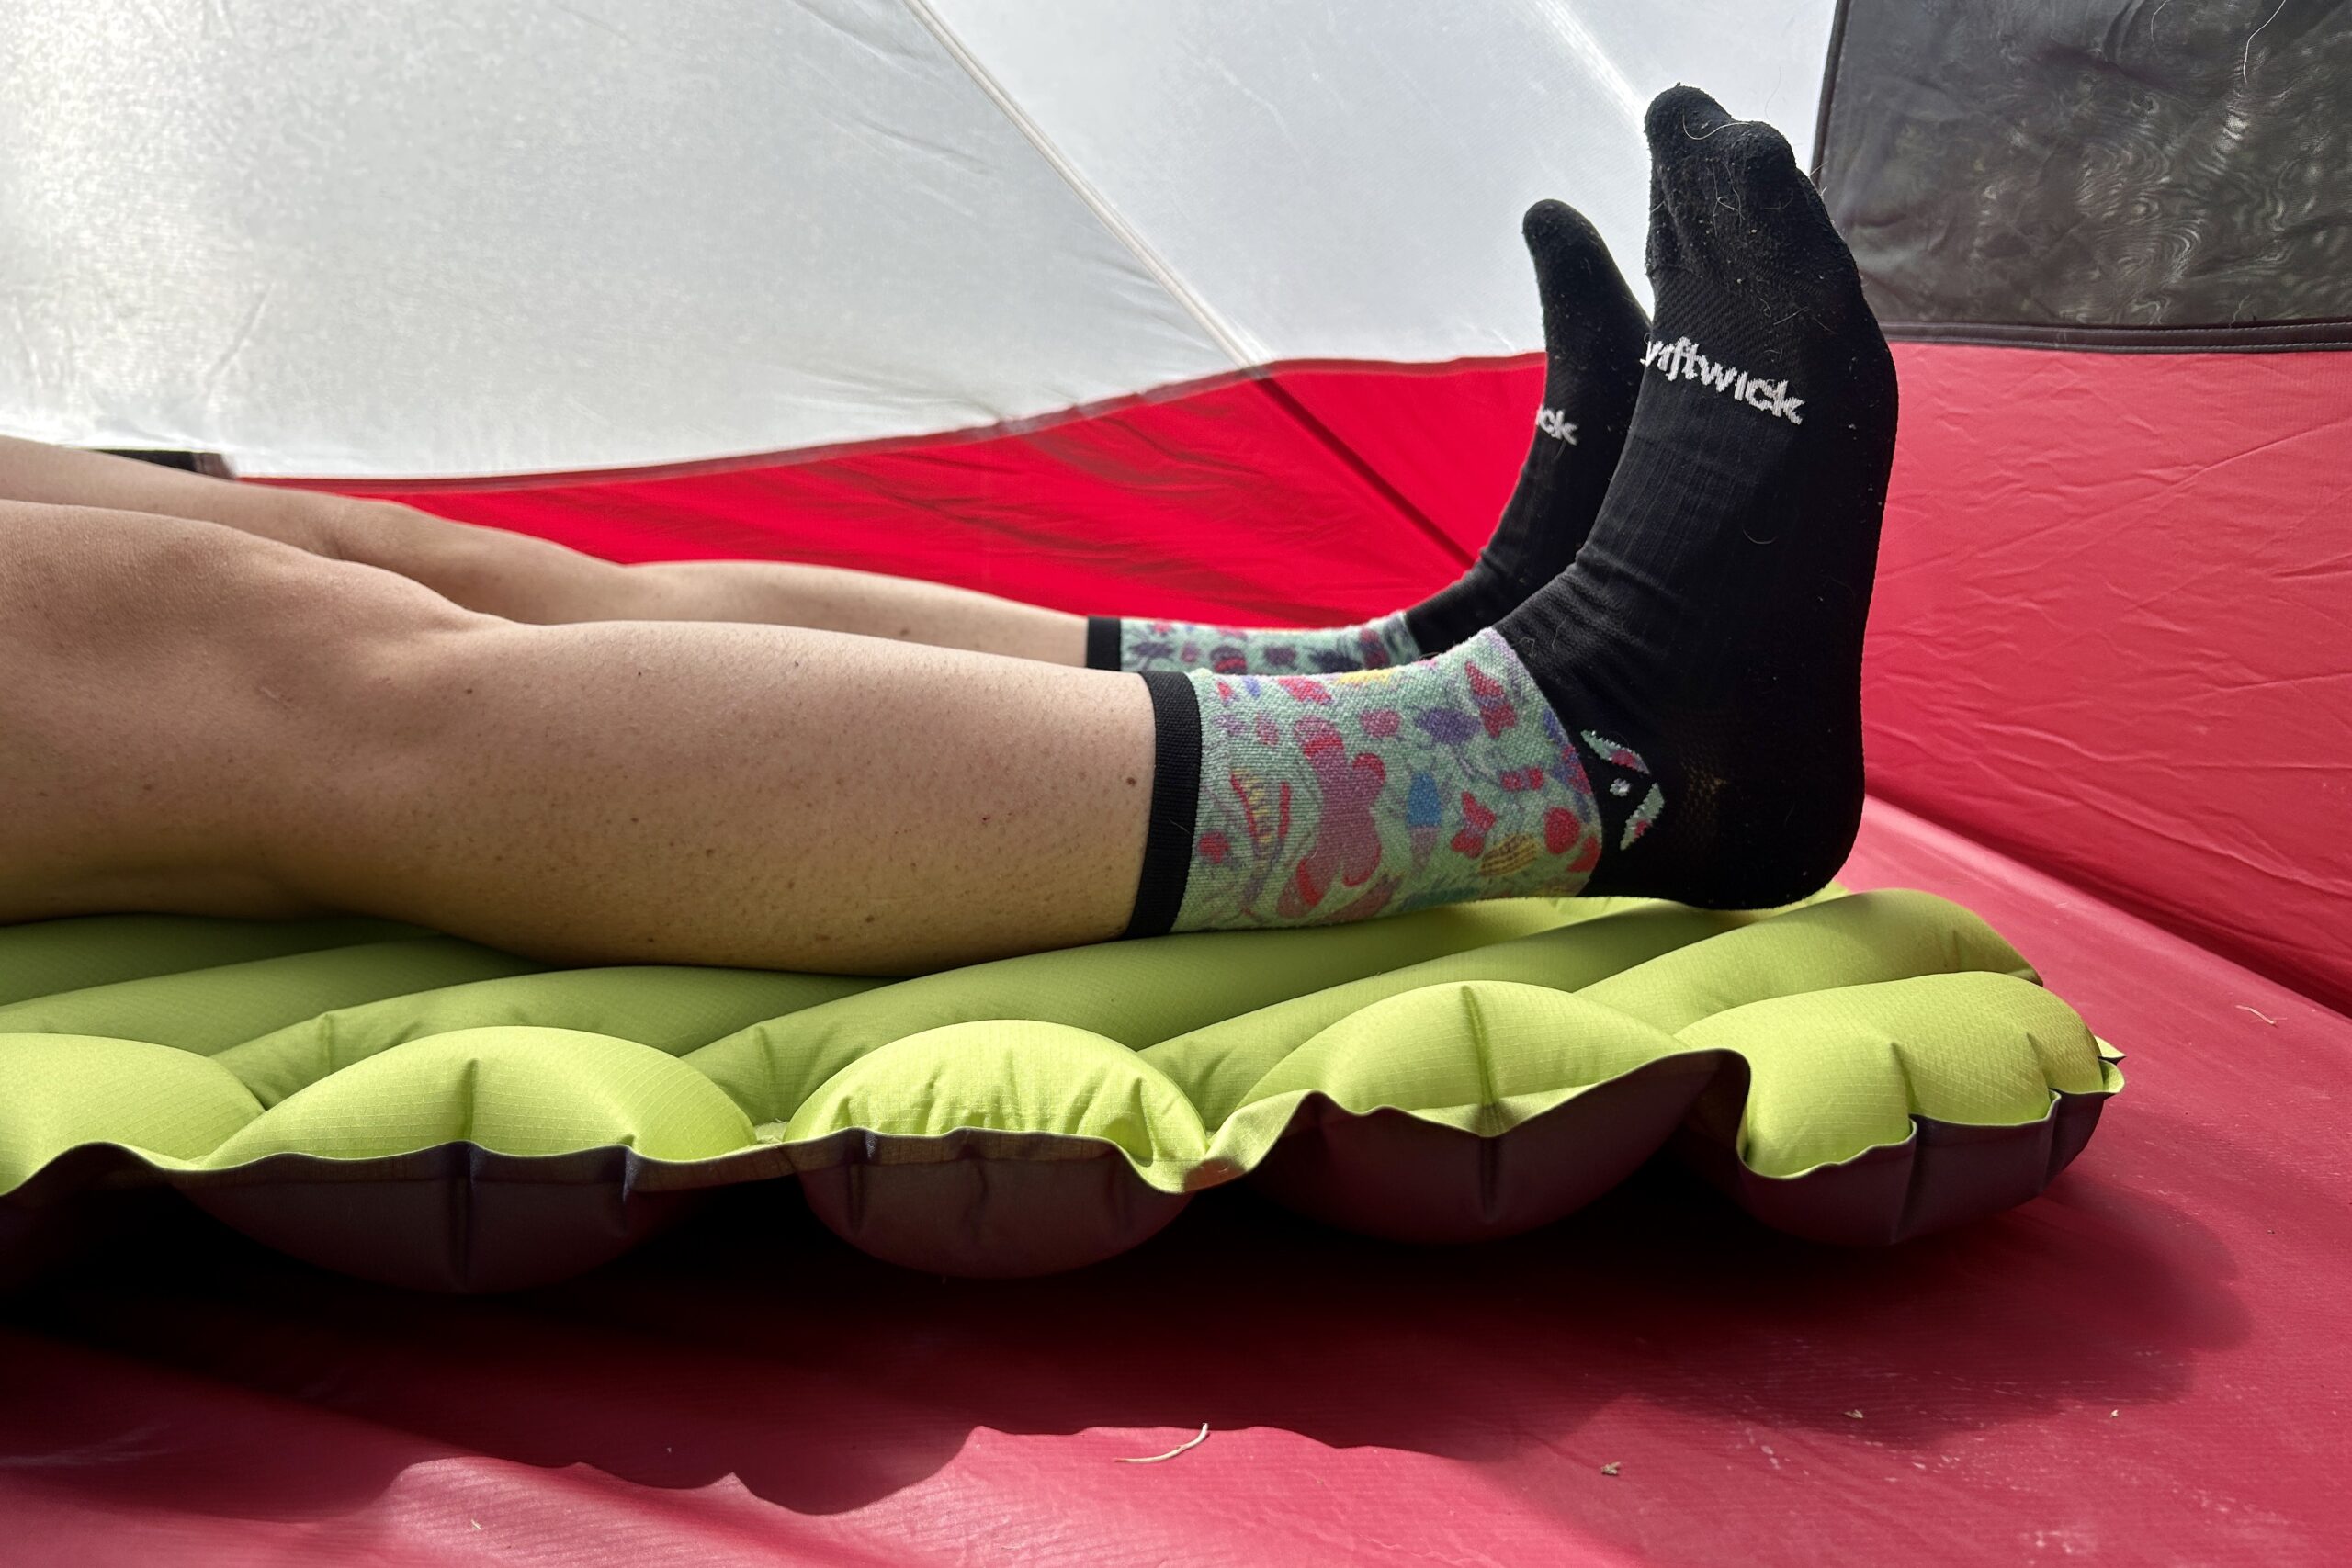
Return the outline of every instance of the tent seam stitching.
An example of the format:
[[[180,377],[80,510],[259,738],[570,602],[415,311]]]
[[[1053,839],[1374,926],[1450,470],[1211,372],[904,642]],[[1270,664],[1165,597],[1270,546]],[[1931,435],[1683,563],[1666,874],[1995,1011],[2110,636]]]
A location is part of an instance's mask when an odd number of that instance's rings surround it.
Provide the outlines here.
[[[1034,148],[1111,234],[1193,319],[1238,370],[1249,370],[1256,362],[1235,332],[1192,289],[1091,183],[1087,181],[936,14],[929,0],[902,0],[907,8]]]

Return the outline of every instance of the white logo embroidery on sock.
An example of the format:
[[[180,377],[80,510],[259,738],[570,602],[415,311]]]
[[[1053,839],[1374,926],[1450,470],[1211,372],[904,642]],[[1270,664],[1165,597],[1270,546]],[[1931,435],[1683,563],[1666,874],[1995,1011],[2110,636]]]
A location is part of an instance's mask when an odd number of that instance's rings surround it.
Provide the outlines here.
[[[1646,345],[1643,362],[1645,367],[1662,372],[1668,379],[1690,379],[1718,392],[1725,392],[1749,406],[1800,425],[1804,423],[1798,412],[1805,400],[1788,396],[1788,380],[1766,381],[1727,365],[1709,360],[1687,336],[1669,344],[1652,339]]]
[[[1566,420],[1562,412],[1546,407],[1539,410],[1535,422],[1536,429],[1542,434],[1565,442],[1569,445],[1577,445],[1577,423]]]

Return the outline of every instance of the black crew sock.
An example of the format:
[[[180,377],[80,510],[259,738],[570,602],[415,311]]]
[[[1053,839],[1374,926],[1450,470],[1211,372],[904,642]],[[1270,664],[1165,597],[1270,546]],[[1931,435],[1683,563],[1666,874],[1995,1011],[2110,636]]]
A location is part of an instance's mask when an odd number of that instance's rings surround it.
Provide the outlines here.
[[[1596,525],[1573,565],[1498,626],[1556,714],[1586,738],[1605,846],[1585,893],[1656,896],[1712,908],[1770,908],[1816,891],[1843,863],[1862,805],[1860,663],[1895,423],[1895,372],[1846,247],[1782,138],[1768,125],[1734,120],[1704,93],[1679,86],[1656,99],[1645,120],[1654,165],[1647,265],[1657,291],[1657,317],[1630,434]]]
[[[1527,210],[1521,231],[1535,266],[1544,328],[1546,365],[1543,403],[1516,487],[1488,543],[1464,577],[1404,614],[1422,653],[1442,652],[1496,623],[1568,567],[1597,518],[1627,434],[1640,382],[1640,357],[1646,321],[1597,231],[1579,212],[1559,201],[1545,200]]]
[[[1442,652],[1494,624],[1567,566],[1592,527],[1623,444],[1639,388],[1645,319],[1596,230],[1574,209],[1548,199],[1528,209],[1521,230],[1535,268],[1544,326],[1546,366],[1544,399],[1520,479],[1489,541],[1465,575],[1421,604],[1360,626],[1277,631],[1090,616],[1086,649],[1089,667],[1133,671],[1211,669],[1225,672],[1330,672],[1382,665]]]

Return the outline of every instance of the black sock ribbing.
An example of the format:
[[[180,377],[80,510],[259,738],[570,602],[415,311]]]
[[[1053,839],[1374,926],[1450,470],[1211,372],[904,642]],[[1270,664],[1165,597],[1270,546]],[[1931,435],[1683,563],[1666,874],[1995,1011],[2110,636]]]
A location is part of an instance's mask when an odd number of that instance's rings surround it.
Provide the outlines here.
[[[1831,877],[1851,845],[1861,806],[1860,662],[1895,423],[1893,360],[1863,299],[1853,260],[1780,134],[1762,124],[1736,121],[1702,92],[1676,87],[1652,104],[1646,125],[1654,163],[1648,262],[1657,312],[1630,434],[1596,525],[1574,564],[1498,626],[1565,722],[1638,760],[1628,768],[1605,757],[1594,770],[1606,844],[1587,893],[1651,895],[1713,908],[1766,908],[1805,896]],[[1641,811],[1652,783],[1663,796],[1662,809]]]
[[[1125,937],[1152,937],[1169,932],[1183,900],[1198,814],[1202,749],[1200,711],[1193,684],[1188,676],[1169,671],[1142,672],[1154,717],[1154,770],[1142,870]]]
[[[1121,669],[1122,618],[1114,616],[1091,615],[1087,618],[1085,637],[1085,666],[1094,670],[1115,671]]]

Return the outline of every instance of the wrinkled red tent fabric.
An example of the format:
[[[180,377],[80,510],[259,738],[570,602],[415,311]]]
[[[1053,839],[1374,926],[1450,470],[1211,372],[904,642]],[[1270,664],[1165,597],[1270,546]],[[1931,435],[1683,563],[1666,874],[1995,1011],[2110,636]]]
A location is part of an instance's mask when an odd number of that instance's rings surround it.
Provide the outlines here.
[[[1853,886],[1921,886],[1976,908],[2129,1057],[2133,1089],[2050,1194],[1995,1221],[1881,1253],[1792,1244],[1658,1171],[1560,1226],[1495,1247],[1433,1253],[1339,1236],[1220,1190],[1145,1249],[1079,1274],[1014,1284],[932,1280],[854,1255],[773,1194],[727,1209],[589,1279],[508,1299],[413,1299],[315,1274],[176,1212],[0,1307],[0,1550],[36,1562],[939,1563],[982,1562],[1779,1563],[1857,1561],[2335,1563],[2351,1548],[2343,1303],[2352,1297],[2352,1177],[2336,1124],[2352,1084],[2352,1020],[2211,950],[2198,918],[2301,941],[2312,932],[2228,913],[2225,864],[2167,885],[2125,830],[2088,831],[2109,802],[2169,798],[2174,750],[2151,748],[2043,778],[1984,763],[2083,855],[2070,881],[1879,799],[1846,876]],[[1281,389],[1235,384],[1019,436],[647,479],[415,492],[417,502],[619,555],[772,554],[882,565],[1062,604],[1187,613],[1359,614],[1413,596],[1453,569],[1421,525],[1466,543],[1495,500],[1402,457],[1374,484],[1331,451],[1436,453],[1525,430],[1535,386],[1525,366],[1316,376]],[[1987,511],[1986,444],[2053,439],[2048,421],[2009,415],[1990,378],[2141,375],[2083,408],[2124,407],[2197,362],[1906,346],[1906,420],[1871,659],[1876,787],[1930,811],[1969,782],[1973,710],[2010,685],[2100,680],[2130,709],[2132,610],[2181,567],[2177,547],[2134,556],[2101,546],[2110,512],[2044,488]],[[2301,505],[2314,477],[2298,442],[2247,439],[2221,479],[2272,476],[2250,504]],[[2218,595],[2167,627],[2233,671],[2265,645]],[[2046,461],[2112,500],[2108,428],[2083,418],[2084,450]],[[2120,910],[2084,885],[2110,873],[2176,931]],[[2343,719],[2324,683],[2293,710],[2304,730]],[[2345,547],[2339,524],[2295,556],[2320,575]],[[2084,564],[2019,574],[2040,550]],[[2293,573],[2267,620],[2292,622]],[[1170,449],[1216,456],[1169,469]]]

